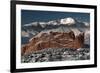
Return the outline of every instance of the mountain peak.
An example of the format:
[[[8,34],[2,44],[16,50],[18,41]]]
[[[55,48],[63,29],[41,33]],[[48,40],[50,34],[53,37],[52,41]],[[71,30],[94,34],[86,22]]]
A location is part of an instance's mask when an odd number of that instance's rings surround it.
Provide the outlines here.
[[[60,23],[61,21],[61,24],[69,25],[72,25],[76,23],[75,19],[74,19],[70,17],[62,19],[61,19]]]

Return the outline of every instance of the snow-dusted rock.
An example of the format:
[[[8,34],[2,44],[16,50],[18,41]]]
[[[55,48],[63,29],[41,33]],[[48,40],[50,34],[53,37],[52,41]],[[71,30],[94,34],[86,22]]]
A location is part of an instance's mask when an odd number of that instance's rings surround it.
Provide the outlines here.
[[[67,25],[71,25],[75,24],[75,20],[73,18],[69,17],[67,18],[61,19],[60,23],[63,24]]]

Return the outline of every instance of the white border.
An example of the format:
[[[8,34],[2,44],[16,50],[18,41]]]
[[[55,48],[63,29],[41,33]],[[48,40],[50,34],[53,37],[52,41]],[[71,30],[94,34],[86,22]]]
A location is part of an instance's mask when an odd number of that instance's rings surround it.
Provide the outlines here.
[[[45,6],[28,5],[22,5],[18,4],[20,5],[16,5],[16,68],[19,69],[32,68],[47,67],[62,66],[66,66],[79,65],[94,64],[94,10],[92,9],[76,8],[64,7],[59,7]],[[36,63],[21,63],[21,37],[20,39],[21,33],[21,9],[30,10],[35,10],[50,11],[58,11],[62,12],[60,11],[65,12],[79,12],[86,13],[90,13],[90,37],[91,35],[90,40],[90,60],[73,61],[66,61],[54,62],[50,62]]]

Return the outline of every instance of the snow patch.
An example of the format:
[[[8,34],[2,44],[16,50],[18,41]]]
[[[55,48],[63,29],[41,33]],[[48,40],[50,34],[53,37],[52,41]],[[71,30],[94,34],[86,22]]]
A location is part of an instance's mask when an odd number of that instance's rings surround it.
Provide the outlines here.
[[[70,17],[62,19],[61,19],[60,23],[63,24],[68,25],[72,25],[76,23],[74,19]]]

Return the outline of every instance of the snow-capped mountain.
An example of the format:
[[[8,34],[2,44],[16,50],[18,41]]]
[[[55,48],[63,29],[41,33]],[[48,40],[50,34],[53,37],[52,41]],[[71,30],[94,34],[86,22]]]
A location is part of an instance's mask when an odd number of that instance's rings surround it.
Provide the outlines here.
[[[86,27],[89,26],[89,23],[85,22],[82,22],[70,17],[66,18],[57,20],[54,20],[46,22],[34,22],[27,24],[24,25],[24,27],[30,27],[28,26],[36,27],[41,26],[39,27],[44,28],[48,26],[57,26],[62,25],[71,26],[75,25],[73,26],[83,26],[81,27],[86,26]]]
[[[70,17],[69,18],[65,18],[60,20],[60,24],[68,25],[72,25],[76,23],[75,19],[74,19]]]
[[[29,41],[29,37],[30,38],[36,35],[41,32],[47,32],[51,31],[56,32],[57,31],[62,32],[73,31],[75,34],[76,35],[80,33],[80,32],[84,32],[87,33],[88,31],[85,31],[88,29],[89,30],[90,24],[87,22],[83,22],[70,17],[66,18],[65,18],[57,20],[52,20],[51,22],[51,20],[47,22],[42,22],[44,21],[40,22],[33,22],[28,24],[24,24],[22,27],[22,40],[23,38],[26,39],[26,37]],[[23,45],[23,40],[22,43]]]

